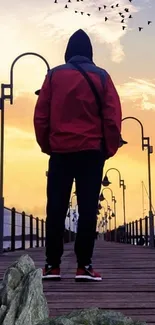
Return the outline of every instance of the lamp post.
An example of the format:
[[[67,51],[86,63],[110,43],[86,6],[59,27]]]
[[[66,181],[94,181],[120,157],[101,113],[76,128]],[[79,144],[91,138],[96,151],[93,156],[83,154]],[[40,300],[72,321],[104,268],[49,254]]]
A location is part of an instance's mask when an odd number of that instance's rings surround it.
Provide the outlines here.
[[[109,230],[111,230],[111,216],[110,215],[111,209],[108,202],[106,198],[104,198],[104,200],[107,204],[107,210],[106,217],[109,221]]]
[[[0,254],[2,254],[3,250],[3,236],[4,216],[4,197],[3,193],[4,173],[4,120],[4,108],[5,100],[9,100],[11,105],[12,103],[13,105],[13,69],[15,64],[21,57],[29,55],[33,55],[38,57],[44,61],[46,65],[47,69],[47,73],[50,69],[50,67],[47,61],[44,57],[37,53],[33,52],[25,52],[17,57],[13,62],[10,69],[10,83],[8,84],[1,84],[1,95],[0,102],[1,120],[1,124],[0,143],[0,156],[0,205]],[[8,89],[10,92],[9,94],[5,94]]]
[[[123,179],[121,178],[121,174],[119,170],[115,168],[111,168],[107,170],[104,178],[102,182],[102,185],[106,187],[110,185],[111,183],[108,178],[107,175],[110,170],[114,170],[117,171],[118,175],[119,173],[119,183],[120,189],[122,186],[123,192],[123,207],[124,223],[124,227],[126,224],[126,209],[125,194],[126,186]],[[116,204],[115,207],[116,209]]]
[[[122,119],[122,121],[126,121],[124,120],[130,119],[134,120],[138,122],[141,128],[142,149],[144,151],[145,148],[147,148],[147,156],[148,174],[148,181],[149,199],[149,215],[150,233],[150,246],[153,247],[154,247],[154,217],[152,209],[152,192],[151,175],[151,161],[150,157],[153,152],[153,147],[150,143],[150,137],[145,137],[144,134],[144,130],[143,125],[140,120],[134,117],[130,116]]]
[[[113,215],[115,215],[115,233],[116,231],[116,226],[117,228],[116,221],[116,204],[117,202],[115,196],[114,197],[113,192],[111,188],[107,187],[108,188],[104,188],[101,193],[99,199],[100,197],[100,201],[106,200],[105,199],[105,198],[103,194],[103,193],[105,190],[109,190],[111,193],[111,199],[113,203],[113,213],[114,211]]]

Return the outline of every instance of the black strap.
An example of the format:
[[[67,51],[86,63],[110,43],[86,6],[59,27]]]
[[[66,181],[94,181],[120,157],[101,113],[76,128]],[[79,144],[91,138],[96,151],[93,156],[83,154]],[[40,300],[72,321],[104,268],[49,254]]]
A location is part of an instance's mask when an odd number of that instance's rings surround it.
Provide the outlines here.
[[[95,86],[93,82],[84,69],[78,64],[74,62],[75,63],[71,63],[83,76],[87,81],[93,93],[96,100],[97,106],[98,106],[99,114],[101,120],[102,130],[103,136],[101,142],[101,148],[102,152],[104,155],[104,160],[106,160],[105,154],[107,151],[104,136],[104,130],[102,120],[103,119],[102,114],[102,104],[101,99]]]
[[[102,118],[102,103],[100,97],[96,88],[93,82],[84,69],[78,64],[74,62],[75,63],[71,63],[83,76],[87,81],[93,93],[96,100],[97,105],[99,109],[99,113],[101,118]]]

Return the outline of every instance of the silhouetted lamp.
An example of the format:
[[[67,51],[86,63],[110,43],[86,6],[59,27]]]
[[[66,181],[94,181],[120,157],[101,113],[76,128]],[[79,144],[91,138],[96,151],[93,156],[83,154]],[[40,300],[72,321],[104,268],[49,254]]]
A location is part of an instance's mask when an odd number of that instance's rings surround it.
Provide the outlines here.
[[[111,183],[108,178],[106,174],[102,181],[102,185],[106,187],[108,187]]]
[[[124,140],[123,139],[121,135],[120,136],[120,142],[119,147],[120,149],[123,145],[128,144],[128,142]]]
[[[98,206],[98,210],[101,210],[102,208],[101,204],[99,202]]]
[[[105,200],[105,198],[102,192],[99,197],[99,199],[101,202]]]
[[[39,96],[40,92],[40,90],[36,90],[38,91],[35,91],[35,95]]]

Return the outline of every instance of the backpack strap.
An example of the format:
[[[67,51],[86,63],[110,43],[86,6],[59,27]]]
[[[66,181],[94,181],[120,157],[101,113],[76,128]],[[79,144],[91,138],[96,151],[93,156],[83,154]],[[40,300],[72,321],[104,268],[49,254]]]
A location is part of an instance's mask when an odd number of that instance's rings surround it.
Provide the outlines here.
[[[81,67],[82,66],[78,64],[74,62],[75,63],[70,63],[81,73],[88,83],[94,95],[99,111],[100,118],[102,118],[102,104],[101,99],[95,86],[92,80],[88,75],[85,70]]]
[[[98,107],[100,119],[101,119],[102,134],[103,134],[101,142],[101,150],[104,156],[105,156],[106,151],[107,153],[106,145],[104,137],[104,129],[102,121],[103,117],[102,116],[102,104],[101,99],[95,85],[94,84],[92,80],[88,75],[84,69],[80,65],[75,62],[73,63],[69,63],[71,64],[81,73],[88,83],[92,92],[93,93]],[[106,159],[105,157],[104,160]]]

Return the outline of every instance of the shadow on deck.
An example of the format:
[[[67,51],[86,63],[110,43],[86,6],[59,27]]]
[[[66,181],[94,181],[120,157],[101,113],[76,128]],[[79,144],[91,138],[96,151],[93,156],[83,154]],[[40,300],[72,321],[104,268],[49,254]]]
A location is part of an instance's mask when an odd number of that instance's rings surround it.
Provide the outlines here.
[[[62,276],[63,278],[61,282],[44,282],[44,292],[47,299],[50,311],[50,317],[67,313],[74,309],[79,309],[83,308],[96,307],[120,311],[124,314],[131,317],[136,320],[146,321],[150,325],[155,325],[155,250],[149,248],[109,242],[105,242],[102,240],[97,240],[94,255],[94,265],[97,271],[101,272],[103,277],[103,281],[99,283],[75,283],[74,279],[76,267],[76,262],[73,250],[73,244],[65,244],[65,251],[62,263]],[[37,268],[44,265],[44,248],[35,248],[24,251],[18,251],[7,253],[0,257],[0,279],[2,277],[6,268],[23,254],[28,253],[35,262]]]

